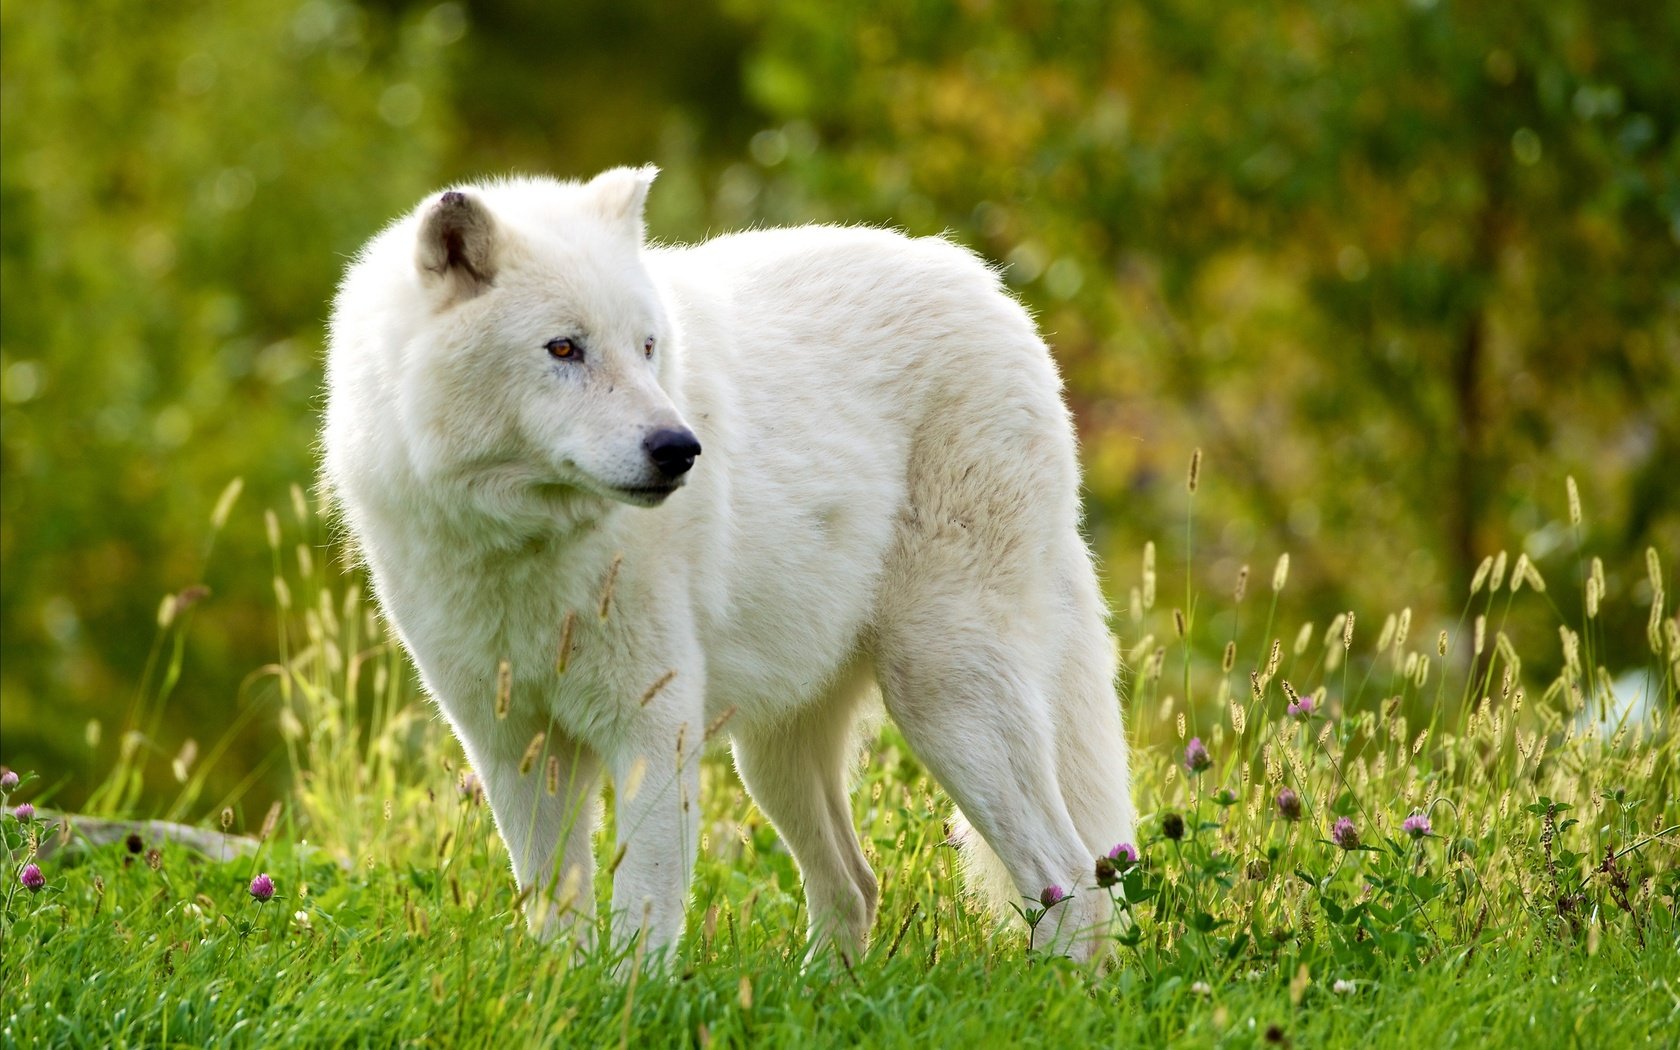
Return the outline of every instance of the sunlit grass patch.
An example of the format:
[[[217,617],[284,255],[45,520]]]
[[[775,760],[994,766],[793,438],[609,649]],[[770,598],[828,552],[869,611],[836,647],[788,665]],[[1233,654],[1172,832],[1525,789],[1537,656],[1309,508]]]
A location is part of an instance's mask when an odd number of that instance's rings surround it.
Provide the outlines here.
[[[294,788],[226,860],[143,836],[77,849],[76,819],[29,806],[39,781],[5,781],[7,869],[0,965],[0,1026],[7,1045],[408,1043],[769,1044],[853,1040],[886,1045],[966,1042],[1263,1044],[1662,1044],[1680,1022],[1676,689],[1680,640],[1657,551],[1643,567],[1651,596],[1646,667],[1601,668],[1604,566],[1581,556],[1582,623],[1563,623],[1542,570],[1524,555],[1489,557],[1455,623],[1422,623],[1404,610],[1347,612],[1321,625],[1291,620],[1286,555],[1266,574],[1243,573],[1211,600],[1187,582],[1182,606],[1159,604],[1167,568],[1146,550],[1133,599],[1118,617],[1140,818],[1138,838],[1093,859],[1088,882],[1061,892],[1116,894],[1130,919],[1108,970],[1086,970],[1037,952],[1037,926],[1058,919],[1059,894],[1020,902],[1029,924],[997,925],[964,900],[944,797],[890,726],[869,746],[853,804],[883,894],[872,946],[861,959],[802,962],[805,918],[795,865],[720,754],[704,766],[701,846],[686,937],[664,970],[631,977],[633,961],[602,948],[534,941],[478,784],[359,588],[334,581],[295,537],[318,529],[301,494],[288,522],[270,515],[279,628],[277,661],[252,677],[244,710],[272,722]],[[206,835],[234,835],[245,823],[191,793],[196,757],[177,754],[182,808],[213,815]],[[1521,602],[1553,608],[1555,635],[1515,635],[1508,614]],[[97,799],[113,810],[139,796],[134,765],[119,761]],[[1562,653],[1556,678],[1535,682],[1521,655],[1546,644]],[[611,822],[599,832],[597,900],[607,903]],[[160,652],[176,651],[180,620],[161,617]],[[1208,637],[1213,606],[1233,610],[1227,637]]]

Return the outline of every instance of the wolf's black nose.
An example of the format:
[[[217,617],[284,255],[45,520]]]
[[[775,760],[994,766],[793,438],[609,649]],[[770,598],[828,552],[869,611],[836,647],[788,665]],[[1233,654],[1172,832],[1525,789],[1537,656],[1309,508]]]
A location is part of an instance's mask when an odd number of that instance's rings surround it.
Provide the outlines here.
[[[643,440],[644,448],[658,470],[666,479],[675,479],[688,471],[702,450],[694,434],[685,428],[670,428],[654,431]]]

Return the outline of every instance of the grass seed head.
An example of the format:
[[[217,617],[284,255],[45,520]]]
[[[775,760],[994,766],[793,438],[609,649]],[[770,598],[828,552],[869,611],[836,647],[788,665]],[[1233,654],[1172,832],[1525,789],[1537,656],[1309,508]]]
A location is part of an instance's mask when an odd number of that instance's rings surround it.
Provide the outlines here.
[[[568,610],[563,618],[557,651],[556,668],[556,673],[564,674],[568,667],[573,646],[573,638],[576,622],[576,614],[574,610]]]
[[[1194,449],[1190,461],[1187,482],[1188,491],[1193,494],[1197,491],[1201,464],[1202,451],[1199,447]]]
[[[616,553],[613,558],[606,573],[599,600],[598,609],[598,615],[601,620],[606,620],[609,614],[616,583],[623,559],[622,553]]]
[[[1489,555],[1483,558],[1472,578],[1470,592],[1472,596],[1478,593],[1486,582],[1493,566],[1493,557]]]
[[[512,679],[510,662],[505,659],[499,661],[497,671],[497,681],[494,714],[498,720],[504,720],[508,715],[511,704]]]
[[[1246,588],[1250,572],[1250,568],[1246,563],[1240,567],[1234,591],[1234,600],[1239,603],[1243,600],[1246,592]]]
[[[1156,590],[1155,547],[1152,540],[1145,543],[1143,559],[1142,590],[1142,604],[1145,611],[1152,609],[1155,602]]]
[[[521,759],[518,769],[521,776],[529,774],[540,754],[545,740],[545,732],[539,730],[530,740]]]
[[[259,829],[259,841],[268,841],[275,831],[283,808],[281,800],[275,799],[270,806]]]
[[[243,477],[235,477],[225,486],[214,507],[210,521],[213,530],[219,531],[226,523],[233,507],[242,492],[243,484]]]
[[[1275,566],[1272,581],[1272,588],[1274,592],[1280,592],[1286,584],[1289,572],[1289,554],[1286,552],[1281,554]]]
[[[1507,564],[1507,552],[1501,549],[1495,557],[1489,580],[1489,592],[1497,592],[1503,583]]]
[[[651,701],[673,681],[677,673],[675,669],[669,669],[648,687],[640,699],[640,706],[645,708]]]
[[[1328,650],[1341,636],[1347,621],[1347,613],[1341,612],[1334,617],[1324,635],[1323,644]]]
[[[1572,475],[1567,475],[1566,484],[1568,507],[1571,525],[1577,527],[1582,524],[1583,518],[1580,499],[1576,482]]]
[[[1376,644],[1376,651],[1380,653],[1387,651],[1393,641],[1398,621],[1395,614],[1390,613],[1385,619]]]

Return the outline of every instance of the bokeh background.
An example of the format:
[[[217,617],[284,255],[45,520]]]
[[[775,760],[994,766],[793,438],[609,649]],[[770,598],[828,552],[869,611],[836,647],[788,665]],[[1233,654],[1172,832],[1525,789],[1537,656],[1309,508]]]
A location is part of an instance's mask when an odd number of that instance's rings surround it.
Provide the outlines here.
[[[1646,659],[1644,547],[1680,555],[1680,9],[1648,0],[1344,3],[1323,0],[998,3],[985,0],[729,0],[717,5],[608,0],[447,3],[227,0],[213,4],[8,0],[0,8],[0,382],[4,516],[0,540],[0,761],[45,773],[59,805],[78,806],[111,763],[140,683],[186,640],[163,717],[137,741],[163,788],[185,740],[226,740],[212,788],[277,792],[273,719],[238,717],[273,698],[257,670],[275,659],[275,597],[263,513],[313,485],[324,316],[346,258],[386,221],[447,181],[513,170],[583,176],[615,163],[659,163],[648,223],[656,238],[681,241],[755,224],[867,221],[956,238],[998,264],[1052,339],[1083,439],[1092,542],[1104,558],[1123,636],[1142,543],[1157,542],[1163,593],[1228,595],[1244,563],[1264,582],[1280,552],[1292,554],[1288,607],[1321,624],[1350,607],[1368,624],[1405,605],[1422,625],[1455,623],[1477,562],[1502,547],[1534,557],[1566,619],[1579,623],[1578,550],[1565,513],[1564,476],[1580,482],[1587,552],[1604,557],[1609,587],[1604,663],[1613,675]],[[190,627],[156,651],[159,602],[202,584]],[[1194,448],[1205,450],[1193,562],[1184,569],[1185,467]],[[1538,680],[1554,674],[1561,655],[1550,615],[1522,646]],[[244,489],[214,537],[212,508],[235,477]],[[309,534],[320,566],[343,572],[327,532]],[[1222,644],[1221,613],[1204,632],[1212,661]],[[868,333],[835,331],[834,355]]]

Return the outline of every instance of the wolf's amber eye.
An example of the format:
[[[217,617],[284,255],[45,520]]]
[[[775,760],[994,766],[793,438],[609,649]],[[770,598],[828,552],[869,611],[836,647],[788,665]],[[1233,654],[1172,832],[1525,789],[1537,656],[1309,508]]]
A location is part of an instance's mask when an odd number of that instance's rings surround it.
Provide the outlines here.
[[[650,336],[646,340],[644,344],[644,357],[650,359],[653,355],[655,342],[654,338]]]
[[[582,358],[582,350],[572,339],[562,337],[554,339],[545,344],[545,348],[553,358],[565,360],[576,360]]]

